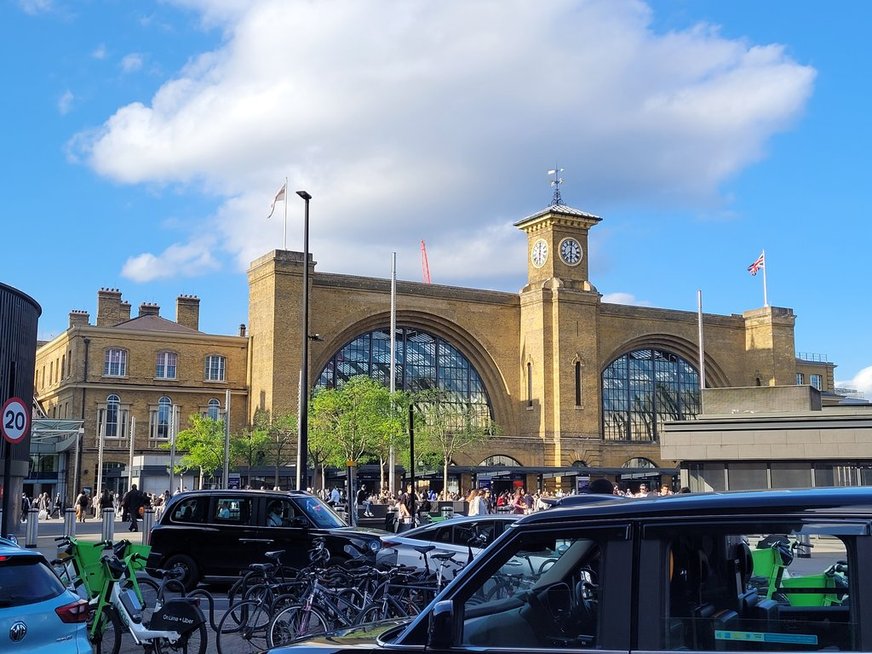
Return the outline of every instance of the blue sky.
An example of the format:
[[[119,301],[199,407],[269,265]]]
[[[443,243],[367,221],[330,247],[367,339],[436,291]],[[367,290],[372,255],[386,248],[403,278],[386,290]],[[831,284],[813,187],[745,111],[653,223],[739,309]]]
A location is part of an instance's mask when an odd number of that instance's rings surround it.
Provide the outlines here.
[[[321,271],[389,277],[391,251],[397,251],[399,278],[421,280],[419,242],[426,240],[433,282],[516,292],[526,281],[526,238],[511,223],[546,206],[551,196],[546,169],[564,167],[563,201],[604,218],[591,234],[591,279],[607,300],[695,311],[697,288],[703,289],[706,312],[734,314],[762,305],[762,276],[750,277],[745,268],[766,248],[769,303],[795,309],[797,351],[825,354],[838,365],[836,379],[872,395],[872,350],[866,325],[872,317],[865,295],[870,229],[870,94],[867,84],[872,3],[847,2],[829,16],[819,1],[665,0],[419,2],[248,0],[171,0],[133,3],[122,0],[3,0],[0,9],[4,172],[2,218],[7,237],[0,278],[41,303],[40,338],[63,332],[72,308],[95,313],[98,288],[118,287],[132,306],[155,301],[172,320],[177,294],[201,297],[201,330],[232,335],[247,318],[246,266],[253,258],[282,246],[282,204],[267,222],[268,206],[284,178],[311,193],[311,249]],[[303,204],[293,193],[288,208],[287,248],[301,250]]]

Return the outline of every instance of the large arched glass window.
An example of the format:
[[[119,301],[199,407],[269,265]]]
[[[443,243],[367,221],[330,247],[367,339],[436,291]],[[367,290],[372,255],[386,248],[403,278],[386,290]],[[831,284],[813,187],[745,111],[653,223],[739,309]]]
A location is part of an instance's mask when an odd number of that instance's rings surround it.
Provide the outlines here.
[[[483,460],[479,465],[482,466],[494,466],[517,467],[521,465],[519,461],[507,455],[492,455]]]
[[[466,357],[452,345],[443,339],[420,330],[406,327],[398,327],[396,331],[396,373],[395,386],[397,390],[414,391],[436,388],[444,389],[457,395],[459,400],[471,404],[473,409],[486,409],[486,415],[491,415],[490,403],[480,376]],[[319,374],[316,388],[335,388],[354,376],[367,375],[388,386],[390,378],[390,334],[388,328],[382,328],[358,336],[334,354]]]
[[[682,420],[696,417],[700,407],[699,376],[695,368],[683,358],[670,352],[654,349],[643,349],[627,353],[611,363],[602,374],[602,398],[603,436],[605,440],[658,441],[659,425],[666,420]]]
[[[152,438],[167,439],[169,436],[169,430],[172,408],[172,400],[166,396],[162,396],[159,400],[157,410],[153,415],[152,428]]]

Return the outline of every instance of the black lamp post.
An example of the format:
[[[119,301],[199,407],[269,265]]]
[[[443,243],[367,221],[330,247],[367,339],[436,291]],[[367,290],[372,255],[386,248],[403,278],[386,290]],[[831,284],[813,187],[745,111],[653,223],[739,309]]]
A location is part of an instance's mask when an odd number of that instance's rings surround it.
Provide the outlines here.
[[[296,191],[305,202],[303,250],[304,257],[303,278],[302,317],[302,358],[299,395],[300,399],[298,445],[296,475],[296,486],[298,490],[305,490],[307,482],[308,456],[308,404],[309,394],[308,389],[309,329],[309,314],[308,310],[309,288],[309,204],[312,197],[306,190]]]
[[[416,506],[415,497],[415,462],[414,439],[414,412],[415,404],[410,402],[409,409],[409,429],[410,451],[410,481],[412,488],[409,500],[410,505],[409,507],[412,518],[412,526],[415,526]]]

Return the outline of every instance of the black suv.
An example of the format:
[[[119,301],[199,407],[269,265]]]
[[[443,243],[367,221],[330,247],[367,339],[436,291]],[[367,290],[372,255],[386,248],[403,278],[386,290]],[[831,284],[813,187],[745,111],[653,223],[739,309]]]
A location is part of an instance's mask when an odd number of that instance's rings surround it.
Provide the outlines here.
[[[323,537],[334,562],[364,557],[373,560],[381,545],[382,530],[350,527],[324,502],[316,496],[299,491],[202,490],[182,493],[171,498],[151,534],[151,550],[146,567],[149,572],[162,568],[183,567],[187,573],[183,580],[188,589],[205,577],[225,578],[239,575],[249,564],[265,562],[265,551],[284,550],[283,564],[303,568],[308,562],[308,554],[314,538]]]
[[[872,651],[872,487],[724,493],[685,494],[634,501],[603,502],[538,512],[516,521],[453,580],[427,608],[404,624],[366,626],[271,650],[288,654],[306,652],[450,652],[454,654],[490,652],[605,651],[617,654],[669,652],[759,651],[763,652]]]

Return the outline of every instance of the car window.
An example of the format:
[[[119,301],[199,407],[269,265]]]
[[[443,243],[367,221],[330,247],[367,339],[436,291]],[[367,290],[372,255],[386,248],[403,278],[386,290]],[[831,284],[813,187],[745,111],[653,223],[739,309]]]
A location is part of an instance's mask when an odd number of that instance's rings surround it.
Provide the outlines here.
[[[462,546],[472,545],[474,547],[483,548],[493,541],[495,534],[494,522],[491,520],[480,520],[472,522],[467,522],[455,525],[453,530],[452,541],[454,544]]]
[[[7,557],[0,557],[0,608],[19,606],[44,601],[59,595],[65,590],[63,585],[45,561],[37,557],[31,556],[11,556]]]
[[[462,644],[469,647],[498,648],[599,648],[600,615],[599,610],[601,581],[600,572],[603,544],[599,539],[585,537],[567,538],[553,534],[527,535],[516,539],[500,553],[488,567],[492,572],[474,584],[474,590],[464,602]]]
[[[229,496],[219,496],[216,497],[214,514],[212,517],[213,522],[221,524],[249,524],[250,517],[252,513],[251,508],[252,500],[249,498],[244,498]]]
[[[178,523],[200,523],[204,521],[206,511],[204,509],[207,503],[206,498],[198,497],[189,497],[180,501],[174,506],[170,516],[170,521]]]
[[[267,508],[265,518],[265,525],[274,527],[291,526],[295,517],[298,513],[298,509],[290,500],[277,498],[278,499],[272,499],[267,502]]]
[[[304,514],[319,528],[334,528],[347,526],[345,522],[324,502],[317,497],[313,496],[307,496],[303,497],[298,497],[293,500],[297,508]]]
[[[664,541],[662,568],[668,591],[661,628],[663,649],[697,651],[763,649],[770,651],[851,651],[859,649],[859,632],[855,601],[848,600],[857,590],[850,572],[857,563],[852,558],[858,536],[827,533],[828,528],[808,530],[797,524],[767,524],[766,528],[693,524],[689,526],[677,526],[662,534]]]

